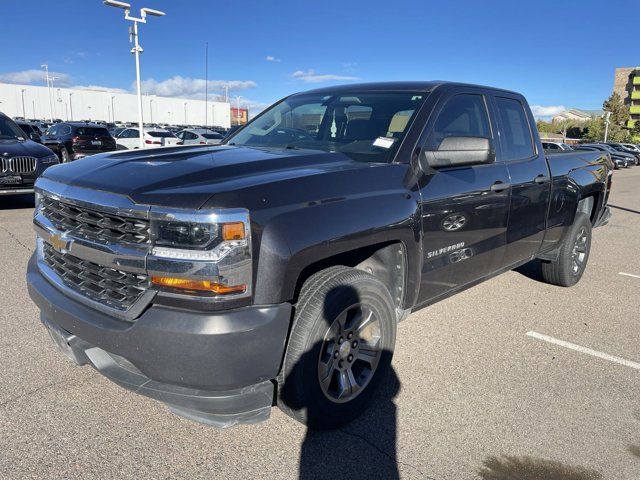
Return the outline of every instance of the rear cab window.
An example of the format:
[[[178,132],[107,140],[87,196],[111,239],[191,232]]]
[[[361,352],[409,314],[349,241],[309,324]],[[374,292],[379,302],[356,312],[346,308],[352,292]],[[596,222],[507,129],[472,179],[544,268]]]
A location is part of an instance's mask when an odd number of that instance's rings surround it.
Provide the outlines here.
[[[502,133],[500,137],[503,161],[512,161],[528,159],[535,155],[535,152],[530,124],[525,111],[524,106],[518,99],[496,96],[495,99],[498,117],[500,122]]]

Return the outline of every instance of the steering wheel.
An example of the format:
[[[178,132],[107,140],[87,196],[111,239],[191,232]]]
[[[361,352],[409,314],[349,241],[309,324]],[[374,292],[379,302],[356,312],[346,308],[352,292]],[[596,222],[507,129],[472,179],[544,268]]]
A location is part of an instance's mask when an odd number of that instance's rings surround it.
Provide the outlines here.
[[[307,140],[312,141],[313,137],[306,131],[302,129],[286,127],[277,127],[269,133],[269,137],[270,143],[275,143],[279,144],[299,141],[303,141]]]

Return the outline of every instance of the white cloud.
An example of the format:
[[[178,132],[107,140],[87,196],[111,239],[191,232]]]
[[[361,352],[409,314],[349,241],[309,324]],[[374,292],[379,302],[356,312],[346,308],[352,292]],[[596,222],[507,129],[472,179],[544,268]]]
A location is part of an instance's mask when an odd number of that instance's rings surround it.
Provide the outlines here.
[[[265,60],[271,62],[281,62],[281,59],[279,58],[274,57],[274,56],[269,55],[265,57]]]
[[[308,83],[320,83],[330,81],[356,81],[361,79],[359,77],[351,76],[340,75],[330,74],[318,74],[314,69],[309,69],[306,71],[298,70],[294,72],[291,76],[295,79]]]
[[[178,76],[173,77],[159,82],[152,78],[143,81],[141,87],[144,94],[152,94],[162,96],[180,97],[189,98],[204,98],[206,86],[208,86],[209,93],[213,94],[217,91],[222,91],[227,87],[229,91],[249,89],[257,86],[256,82],[249,80],[244,81],[236,80],[210,80],[207,82],[203,79],[197,79]],[[131,90],[135,89],[134,85]]]
[[[531,108],[534,117],[538,118],[549,119],[554,116],[568,109],[562,105],[554,106],[550,106],[532,105]]]
[[[0,74],[0,82],[16,84],[41,84],[46,85],[45,74],[45,70],[31,69],[32,70],[27,70]],[[49,77],[55,77],[55,86],[68,86],[71,78],[68,74],[57,72],[49,71]]]

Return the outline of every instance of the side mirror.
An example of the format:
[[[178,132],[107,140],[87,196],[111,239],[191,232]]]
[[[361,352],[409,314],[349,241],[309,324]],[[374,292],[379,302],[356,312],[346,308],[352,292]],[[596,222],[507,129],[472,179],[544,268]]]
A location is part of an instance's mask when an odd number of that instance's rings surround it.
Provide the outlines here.
[[[440,168],[447,167],[483,164],[491,163],[495,161],[495,151],[490,139],[482,137],[445,137],[439,145],[437,150],[426,150],[422,152],[420,159],[423,167]]]

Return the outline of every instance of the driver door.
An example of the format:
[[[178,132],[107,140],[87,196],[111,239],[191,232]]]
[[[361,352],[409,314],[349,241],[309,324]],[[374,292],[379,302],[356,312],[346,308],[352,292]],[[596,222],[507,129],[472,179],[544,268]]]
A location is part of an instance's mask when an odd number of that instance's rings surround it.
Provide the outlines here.
[[[504,162],[428,168],[420,184],[423,248],[422,279],[418,302],[424,303],[471,283],[499,269],[504,255],[510,198],[509,174]],[[466,88],[454,90],[440,100],[425,130],[426,137],[421,147],[422,152],[438,150],[443,140],[449,137],[479,137],[488,139],[493,148],[499,148],[496,130],[490,116],[491,109],[486,93],[481,89]]]

